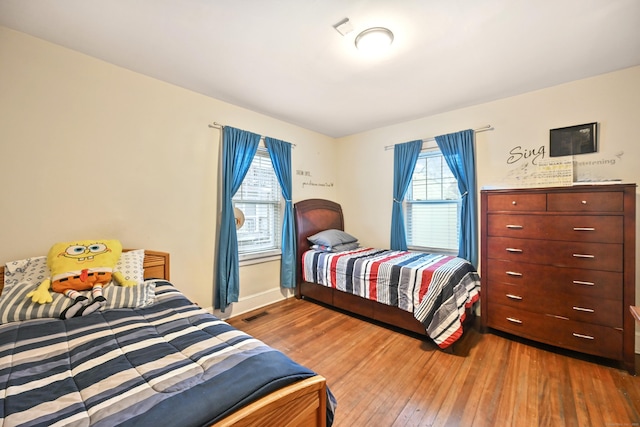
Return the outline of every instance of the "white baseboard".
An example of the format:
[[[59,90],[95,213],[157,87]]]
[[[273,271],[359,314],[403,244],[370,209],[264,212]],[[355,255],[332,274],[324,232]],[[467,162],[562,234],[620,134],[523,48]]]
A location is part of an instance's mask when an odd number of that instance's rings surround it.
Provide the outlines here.
[[[233,303],[228,307],[226,308],[224,313],[211,307],[206,308],[206,310],[221,319],[225,320],[259,308],[263,307],[288,298],[294,296],[294,289],[274,288],[269,290],[256,294],[240,298],[238,302]]]

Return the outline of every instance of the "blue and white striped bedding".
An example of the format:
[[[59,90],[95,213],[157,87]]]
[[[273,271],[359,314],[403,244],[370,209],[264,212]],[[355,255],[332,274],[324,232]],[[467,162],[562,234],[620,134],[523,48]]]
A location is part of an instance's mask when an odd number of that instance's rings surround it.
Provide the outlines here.
[[[190,302],[168,282],[156,281],[156,302],[151,306],[140,309],[115,309],[66,320],[44,319],[16,322],[0,325],[0,426],[112,426],[116,425],[147,426],[175,425],[186,426],[206,425],[234,411],[261,396],[299,380],[313,376],[314,372],[297,364],[281,353],[213,316]]]

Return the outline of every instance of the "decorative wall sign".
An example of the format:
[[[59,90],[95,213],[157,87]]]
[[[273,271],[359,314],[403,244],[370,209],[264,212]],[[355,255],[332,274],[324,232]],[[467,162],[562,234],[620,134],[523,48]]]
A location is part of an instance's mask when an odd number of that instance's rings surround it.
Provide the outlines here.
[[[298,175],[303,176],[308,178],[308,180],[302,182],[302,187],[303,189],[308,186],[311,187],[333,187],[335,183],[331,182],[322,182],[316,181],[312,179],[312,175],[310,171],[302,170],[296,170],[296,175]]]
[[[536,149],[524,148],[519,145],[509,150],[509,156],[507,159],[507,164],[512,164],[520,162],[524,162],[525,163],[529,161],[534,165],[537,165],[538,161],[545,160],[545,146],[543,145]]]
[[[574,159],[574,178],[576,182],[617,182],[621,181],[620,176],[620,168],[624,159],[624,151],[620,151],[611,156],[605,155],[594,157],[587,157],[582,160]]]
[[[302,188],[305,188],[306,186],[317,187],[333,187],[335,183],[331,182],[315,182],[311,180],[302,183]]]
[[[586,124],[554,129],[550,129],[550,157],[556,157],[597,152],[597,122]]]
[[[510,171],[503,179],[504,184],[510,187],[517,188],[544,187],[555,186],[571,186],[573,182],[573,177],[574,173],[573,166],[573,160],[569,157],[559,159],[541,159],[534,164],[533,162],[525,162]]]

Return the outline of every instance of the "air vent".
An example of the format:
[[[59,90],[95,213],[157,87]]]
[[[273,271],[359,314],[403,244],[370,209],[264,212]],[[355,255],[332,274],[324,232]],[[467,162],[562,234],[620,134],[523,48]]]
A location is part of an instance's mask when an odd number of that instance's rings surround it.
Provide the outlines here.
[[[267,315],[268,315],[268,313],[267,311],[263,311],[254,315],[247,317],[242,320],[245,322],[251,322]]]

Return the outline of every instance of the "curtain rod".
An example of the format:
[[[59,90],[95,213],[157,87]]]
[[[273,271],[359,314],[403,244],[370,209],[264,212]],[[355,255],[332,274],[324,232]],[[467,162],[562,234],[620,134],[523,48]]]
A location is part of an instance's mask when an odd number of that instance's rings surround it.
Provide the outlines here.
[[[224,127],[224,125],[214,122],[213,124],[209,124],[208,127],[210,128],[223,129]],[[295,145],[297,144],[289,143],[294,149],[297,146]],[[265,137],[266,136],[260,136],[260,140],[264,141]],[[286,142],[285,140],[284,142]]]
[[[493,130],[493,128],[490,124],[485,126],[478,128],[472,130],[477,133],[486,131]],[[435,139],[435,137],[431,137],[423,139],[422,140],[423,143],[436,140]],[[384,147],[385,151],[388,150],[393,149],[396,144],[392,144]]]

